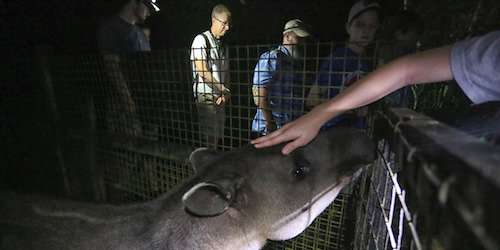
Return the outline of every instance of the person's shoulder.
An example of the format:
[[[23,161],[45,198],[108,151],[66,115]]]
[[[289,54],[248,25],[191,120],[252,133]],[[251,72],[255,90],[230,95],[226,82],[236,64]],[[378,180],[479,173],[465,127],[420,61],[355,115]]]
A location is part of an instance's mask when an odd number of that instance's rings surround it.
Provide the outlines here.
[[[134,25],[126,22],[117,15],[114,15],[107,19],[102,25],[102,27],[110,28],[114,28],[127,27],[134,27]]]
[[[193,47],[206,47],[206,42],[205,38],[203,34],[207,33],[205,32],[204,32],[197,34],[194,38],[192,44]]]
[[[274,48],[276,49],[272,49],[261,54],[260,58],[263,59],[269,59],[278,58],[281,53],[284,53],[278,48]]]

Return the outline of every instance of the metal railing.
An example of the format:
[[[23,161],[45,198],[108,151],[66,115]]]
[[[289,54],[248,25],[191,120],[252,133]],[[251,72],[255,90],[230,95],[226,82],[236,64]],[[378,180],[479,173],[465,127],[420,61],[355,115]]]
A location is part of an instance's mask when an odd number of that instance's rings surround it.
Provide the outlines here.
[[[354,198],[359,198],[355,242],[355,249],[498,249],[500,239],[497,206],[499,199],[498,192],[500,188],[500,147],[481,141],[475,137],[408,109],[393,108],[380,114],[383,128],[383,138],[379,140],[378,145],[380,155],[379,159],[370,171],[366,173],[358,193]]]

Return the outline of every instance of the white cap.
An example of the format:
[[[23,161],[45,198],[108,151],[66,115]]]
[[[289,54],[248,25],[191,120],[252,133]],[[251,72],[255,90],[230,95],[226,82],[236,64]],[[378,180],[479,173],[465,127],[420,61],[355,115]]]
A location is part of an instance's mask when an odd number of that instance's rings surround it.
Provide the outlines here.
[[[299,19],[292,19],[285,24],[283,34],[290,32],[294,32],[297,36],[302,37],[306,37],[310,36],[310,34],[306,29],[303,22]]]

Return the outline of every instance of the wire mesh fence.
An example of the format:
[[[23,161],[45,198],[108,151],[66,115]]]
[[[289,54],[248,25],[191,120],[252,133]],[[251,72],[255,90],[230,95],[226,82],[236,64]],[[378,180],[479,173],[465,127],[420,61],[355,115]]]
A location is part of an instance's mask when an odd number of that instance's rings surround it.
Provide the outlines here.
[[[353,198],[358,200],[356,216],[356,229],[354,241],[354,249],[498,249],[500,238],[498,234],[498,213],[492,209],[498,202],[499,176],[500,151],[495,145],[482,142],[476,138],[416,112],[400,108],[394,108],[382,113],[381,120],[384,137],[378,141],[379,158],[370,170],[365,172],[359,188]]]
[[[72,195],[96,200],[120,203],[151,199],[166,191],[193,173],[187,161],[189,154],[194,148],[202,146],[214,146],[221,150],[229,150],[243,145],[262,134],[260,128],[251,128],[258,108],[253,97],[259,98],[252,91],[255,72],[265,72],[255,68],[262,54],[277,49],[272,45],[238,46],[225,48],[230,66],[231,82],[231,98],[226,107],[224,130],[218,145],[209,145],[202,136],[200,119],[195,97],[189,50],[174,50],[118,56],[89,55],[53,56],[45,64],[45,70],[49,73],[59,117],[62,137],[72,147],[62,146],[63,165],[68,167],[68,187]],[[300,104],[293,107],[299,116],[308,111],[307,102],[309,89],[314,85],[318,69],[326,58],[341,61],[346,58],[330,58],[330,53],[344,45],[328,43],[307,45],[302,48],[303,54],[298,58],[283,58],[277,65],[276,78],[283,79],[293,75],[289,82],[275,81],[273,87],[292,90],[276,91],[266,97],[277,103],[293,101]],[[266,245],[266,249],[345,249],[352,228],[346,210],[351,203],[351,193],[344,193],[301,235],[293,240],[284,242],[271,242]],[[326,91],[337,91],[345,87],[341,80],[339,85],[325,86]],[[350,58],[346,56],[350,61],[363,60],[373,64],[373,56]],[[275,111],[285,113],[292,107],[285,105],[275,106]],[[352,74],[348,69],[334,74]]]
[[[346,44],[318,43],[304,46],[300,57],[292,57],[275,65],[288,70],[278,70],[276,76],[282,81],[276,81],[271,87],[279,89],[266,96],[252,90],[255,84],[261,81],[259,72],[270,73],[259,68],[259,62],[271,59],[260,55],[278,48],[272,45],[236,46],[226,47],[231,79],[229,86],[231,93],[230,101],[225,105],[225,121],[219,142],[210,144],[202,135],[199,111],[196,103],[189,49],[160,51],[120,56],[84,55],[44,55],[51,60],[42,61],[43,68],[57,114],[60,137],[59,149],[61,153],[59,159],[65,178],[67,193],[87,199],[120,203],[151,199],[166,191],[193,173],[189,166],[187,159],[191,151],[198,147],[209,146],[222,150],[228,150],[242,146],[263,133],[259,126],[253,126],[260,118],[256,117],[259,107],[254,99],[278,103],[296,101],[299,105],[276,105],[274,110],[284,113],[293,111],[303,114],[325,99],[337,94],[362,75],[359,71],[363,64],[368,65],[368,71],[374,69],[381,58],[378,45],[361,57],[344,54],[331,55]],[[409,170],[402,170],[403,163],[412,152],[392,148],[386,139],[379,142],[380,158],[377,164],[367,170],[362,180],[356,186],[353,197],[351,190],[341,195],[315,221],[304,233],[290,241],[268,243],[265,249],[402,249],[419,248],[421,232],[417,224],[425,214],[414,212],[420,203],[408,204],[404,201],[416,191],[409,187],[401,188],[400,173],[414,174]],[[349,113],[338,125],[356,127],[366,130],[375,137],[376,131],[372,116],[363,116],[358,111]],[[329,61],[341,62],[341,69],[335,69]],[[344,67],[347,62],[353,62],[355,66],[352,70]],[[485,239],[495,245],[495,238],[488,234]],[[410,105],[409,98],[400,106]],[[434,243],[425,240],[424,247]],[[265,119],[259,125],[268,126]],[[370,109],[377,109],[381,106],[373,105]]]

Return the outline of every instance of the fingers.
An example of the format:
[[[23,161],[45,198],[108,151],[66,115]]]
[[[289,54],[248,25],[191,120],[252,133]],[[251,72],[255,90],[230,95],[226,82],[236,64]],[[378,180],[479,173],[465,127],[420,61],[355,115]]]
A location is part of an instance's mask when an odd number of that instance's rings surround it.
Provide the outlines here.
[[[282,154],[286,155],[290,153],[295,150],[295,149],[304,145],[305,144],[300,143],[299,140],[295,140],[285,145],[281,150]]]
[[[261,148],[270,146],[278,144],[284,142],[288,141],[293,140],[293,141],[285,145],[286,146],[281,149],[282,154],[288,154],[295,150],[295,149],[304,145],[308,143],[306,143],[302,142],[304,141],[299,138],[295,138],[289,134],[283,133],[286,129],[282,128],[266,136],[258,138],[250,142],[257,148]]]
[[[277,141],[279,135],[281,135],[283,129],[279,129],[265,136],[257,138],[257,139],[251,141],[251,144],[255,144],[253,145],[257,148],[265,147],[269,146],[274,145],[281,142],[278,142],[274,143],[274,141]]]

